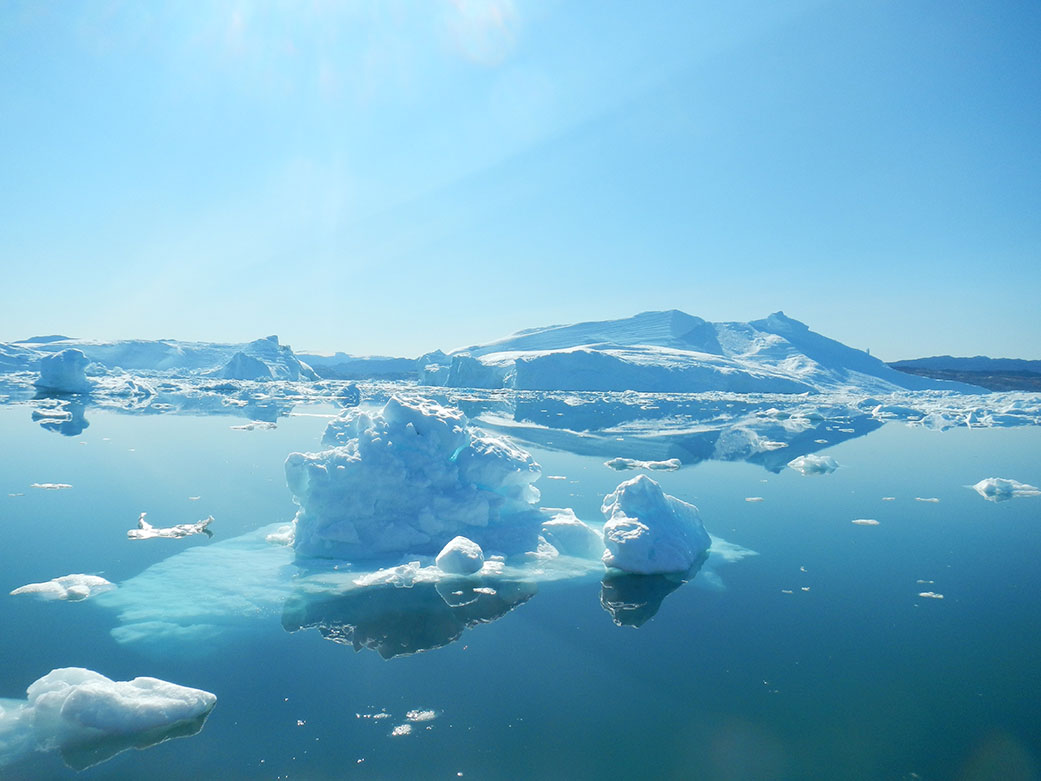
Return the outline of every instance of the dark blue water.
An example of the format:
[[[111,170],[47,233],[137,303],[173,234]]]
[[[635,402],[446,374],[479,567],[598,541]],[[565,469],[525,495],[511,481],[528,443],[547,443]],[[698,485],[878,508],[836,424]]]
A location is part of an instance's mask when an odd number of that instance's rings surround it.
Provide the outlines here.
[[[618,626],[602,605],[599,576],[542,583],[467,615],[446,610],[436,594],[418,588],[364,603],[309,603],[306,618],[327,628],[351,620],[372,638],[440,645],[432,650],[385,659],[378,651],[328,640],[315,628],[295,629],[279,605],[263,609],[209,640],[143,644],[115,642],[118,614],[98,600],[72,604],[5,596],[12,588],[70,573],[95,573],[120,583],[186,548],[219,544],[267,524],[290,521],[294,512],[281,467],[289,451],[317,449],[324,417],[283,417],[275,430],[233,431],[242,418],[91,412],[89,429],[64,437],[32,422],[28,405],[0,406],[0,697],[23,698],[25,687],[55,667],[83,666],[122,681],[143,674],[215,692],[219,702],[199,734],[119,756],[76,774],[56,752],[36,753],[0,769],[2,778],[704,778],[708,779],[903,778],[1037,778],[1041,750],[1041,599],[1041,497],[991,504],[966,487],[988,476],[1041,484],[1041,428],[929,430],[894,423],[826,450],[842,467],[831,475],[809,477],[788,469],[776,474],[750,463],[710,461],[652,475],[668,492],[698,505],[709,532],[759,554],[731,563],[710,559],[690,583],[614,584],[609,594],[644,603],[642,626]],[[532,449],[545,474],[567,478],[540,481],[545,506],[572,506],[580,517],[598,521],[601,497],[630,475],[605,468],[603,458]],[[213,516],[214,538],[130,541],[125,536],[142,511],[161,526]],[[33,482],[70,483],[68,491],[30,489]],[[408,721],[411,710],[435,711],[432,720]],[[852,519],[877,519],[878,526],[853,525]]]

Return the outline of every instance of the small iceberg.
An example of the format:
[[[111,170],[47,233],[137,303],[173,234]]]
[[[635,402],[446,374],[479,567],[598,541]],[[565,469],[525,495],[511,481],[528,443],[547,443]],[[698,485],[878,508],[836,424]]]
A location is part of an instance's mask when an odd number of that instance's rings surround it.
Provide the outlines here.
[[[173,738],[190,736],[199,732],[216,703],[215,694],[148,677],[139,677],[129,681],[114,681],[96,672],[83,668],[72,667],[53,670],[29,686],[26,700],[0,700],[0,768],[33,751],[59,750],[66,764],[76,770],[82,770],[101,763],[130,748],[143,749]]]
[[[643,474],[621,484],[605,497],[602,510],[607,520],[603,531],[606,548],[602,558],[605,565],[625,572],[645,574],[687,572],[710,547],[711,539],[705,530],[696,507],[664,493],[659,484]]]
[[[971,486],[981,497],[992,502],[1001,502],[1015,498],[1041,495],[1041,489],[1034,486],[1009,479],[992,477],[982,480]]]
[[[814,454],[806,454],[795,458],[788,462],[787,466],[799,472],[804,475],[816,475],[829,474],[835,471],[839,465],[833,457]]]
[[[209,524],[214,520],[212,515],[195,523],[186,523],[164,528],[158,528],[148,523],[145,519],[146,513],[142,512],[138,520],[137,528],[128,530],[127,535],[129,539],[176,538],[181,538],[196,534],[204,534],[209,537],[213,537],[213,532],[208,529]]]
[[[32,594],[42,599],[49,600],[81,601],[116,588],[114,584],[100,576],[81,574],[70,574],[44,582],[27,584],[11,591],[10,595]]]
[[[60,393],[89,393],[92,387],[91,381],[86,377],[85,371],[90,361],[80,349],[70,348],[54,354],[43,357],[40,361],[40,376],[34,383],[39,390]]]
[[[641,469],[657,471],[674,471],[682,467],[682,462],[677,458],[658,461],[644,461],[622,457],[617,457],[605,462],[605,466],[619,471]]]

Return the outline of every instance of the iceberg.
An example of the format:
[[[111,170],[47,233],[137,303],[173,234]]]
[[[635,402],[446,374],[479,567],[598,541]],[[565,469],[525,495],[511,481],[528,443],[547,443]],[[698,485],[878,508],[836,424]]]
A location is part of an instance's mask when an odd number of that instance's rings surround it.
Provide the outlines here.
[[[454,537],[465,536],[487,550],[513,551],[534,549],[541,519],[536,509],[540,494],[533,484],[542,472],[531,455],[500,438],[489,436],[472,427],[463,412],[422,399],[393,396],[379,412],[369,413],[355,409],[330,422],[322,441],[333,448],[315,454],[291,453],[284,464],[288,486],[300,508],[295,517],[294,547],[299,556],[353,559],[408,553],[435,555]]]
[[[552,517],[542,523],[541,535],[559,554],[587,559],[600,559],[604,550],[604,542],[601,532],[577,518],[573,510],[568,508],[557,511]]]
[[[69,574],[45,582],[28,584],[12,590],[10,595],[32,594],[42,599],[53,600],[82,601],[96,595],[117,588],[114,584],[99,576],[82,574]]]
[[[997,502],[1006,501],[1013,498],[1041,495],[1041,488],[1009,479],[992,477],[984,479],[971,486],[978,494],[988,501]]]
[[[199,732],[216,703],[215,694],[148,677],[139,677],[129,681],[115,681],[83,667],[56,668],[27,688],[27,700],[0,700],[0,767],[12,763],[31,751],[59,750],[68,766],[80,771],[104,761],[129,748],[146,748],[172,738],[189,736]]]
[[[779,312],[753,322],[710,322],[677,310],[641,313],[628,318],[528,329],[496,341],[452,351],[448,371],[423,367],[420,381],[455,387],[590,391],[691,392],[718,391],[798,394],[851,389],[873,392],[933,389],[978,393],[981,389],[967,384],[927,378],[899,372],[869,354],[813,332],[806,325]]]
[[[622,483],[604,499],[602,511],[607,519],[603,532],[606,549],[602,555],[605,566],[631,573],[652,574],[688,572],[711,545],[711,539],[705,530],[696,507],[665,493],[658,483],[644,475]]]
[[[86,376],[85,371],[90,362],[80,349],[70,348],[42,358],[40,362],[40,378],[34,383],[39,390],[61,393],[88,393],[91,389],[91,383]]]

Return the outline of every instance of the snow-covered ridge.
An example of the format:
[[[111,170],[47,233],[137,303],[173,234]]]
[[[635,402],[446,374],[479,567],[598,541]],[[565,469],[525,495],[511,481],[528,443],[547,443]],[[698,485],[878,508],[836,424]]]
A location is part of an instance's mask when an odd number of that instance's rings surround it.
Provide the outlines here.
[[[716,391],[796,393],[855,389],[871,393],[934,389],[979,392],[972,386],[899,373],[875,357],[817,333],[781,312],[753,322],[710,322],[677,310],[642,313],[628,318],[531,329],[488,343],[452,352],[437,371],[425,370],[420,380],[428,384],[456,387],[504,387],[535,390],[632,390],[644,392],[691,392]]]

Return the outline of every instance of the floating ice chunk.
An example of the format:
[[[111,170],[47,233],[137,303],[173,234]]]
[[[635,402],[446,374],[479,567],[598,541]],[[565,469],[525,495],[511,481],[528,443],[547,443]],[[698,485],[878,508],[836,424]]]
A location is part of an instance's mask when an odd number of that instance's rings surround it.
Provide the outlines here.
[[[704,528],[696,507],[664,493],[659,484],[644,475],[640,475],[633,479],[622,483],[604,499],[602,511],[608,520],[604,527],[604,539],[607,548],[602,556],[604,564],[627,572],[645,574],[687,571],[710,548],[711,540]]]
[[[266,541],[272,544],[286,546],[292,546],[294,538],[294,526],[290,524],[286,524],[279,527],[276,531],[266,535]]]
[[[174,538],[180,538],[196,534],[205,534],[209,537],[213,537],[213,532],[208,529],[209,524],[213,521],[213,515],[194,523],[186,523],[164,528],[154,527],[145,520],[146,513],[142,512],[138,520],[138,529],[128,530],[127,535],[129,539]]]
[[[412,724],[406,723],[394,727],[390,733],[392,737],[411,735],[413,729]]]
[[[85,668],[61,668],[52,671],[29,686],[26,701],[4,701],[0,708],[0,766],[11,763],[32,750],[45,751],[58,749],[69,767],[81,770],[104,761],[130,748],[146,748],[169,739],[196,734],[217,702],[215,694],[147,677],[139,677],[129,681],[115,681]]]
[[[115,585],[100,576],[81,574],[71,574],[56,578],[46,582],[28,584],[12,590],[10,595],[33,594],[43,599],[54,600],[81,601],[100,593],[114,589]]]
[[[834,472],[839,466],[835,459],[829,456],[823,456],[816,454],[807,454],[794,458],[786,465],[804,475],[813,475],[828,474]]]
[[[407,711],[406,716],[408,722],[426,722],[435,720],[438,715],[437,711],[428,709],[427,710],[417,709]]]
[[[855,519],[850,522],[855,525],[872,526],[879,526],[879,521],[872,519]]]
[[[40,362],[40,376],[34,384],[40,389],[62,393],[88,393],[91,389],[91,383],[86,376],[85,371],[90,362],[82,351],[74,348],[43,357]]]
[[[60,483],[34,483],[29,487],[47,490],[66,490],[72,488],[72,484]]]
[[[944,599],[944,595],[940,593],[929,591],[918,593],[919,597],[935,599]]]
[[[997,502],[1006,501],[1012,498],[1041,495],[1041,489],[1034,486],[1009,479],[992,477],[984,479],[971,486],[981,496],[988,501]]]
[[[573,510],[568,508],[557,511],[549,520],[542,523],[541,533],[545,540],[557,550],[560,554],[592,559],[600,558],[604,550],[603,536],[599,531],[577,518]]]
[[[418,582],[429,583],[435,582],[440,579],[440,574],[435,567],[424,567],[418,560],[388,568],[381,568],[372,573],[368,573],[357,578],[353,581],[355,585],[362,587],[389,585],[399,588],[410,588]]]
[[[935,497],[915,497],[915,501],[929,503],[939,503],[941,500]]]
[[[277,424],[273,422],[261,421],[250,421],[249,423],[229,426],[233,430],[245,430],[249,431],[256,430],[269,430],[277,428]]]
[[[447,574],[469,575],[479,571],[484,563],[484,555],[481,547],[471,540],[462,536],[457,536],[447,543],[437,556],[435,561],[438,568]]]
[[[765,501],[763,497],[755,496],[750,497],[746,497],[744,501],[751,503],[757,503]]]
[[[682,465],[681,461],[676,458],[669,459],[661,461],[644,461],[628,458],[618,457],[605,462],[606,466],[619,471],[633,469],[643,469],[661,471],[673,471],[679,469]]]
[[[470,426],[464,413],[426,400],[393,396],[377,414],[351,410],[330,423],[322,442],[337,445],[329,450],[311,454],[291,453],[285,465],[288,486],[300,508],[295,519],[295,548],[298,555],[353,559],[373,558],[390,553],[436,554],[453,536],[466,536],[485,548],[533,550],[541,520],[535,508],[540,492],[532,485],[541,472],[531,455],[502,439],[485,435]]]

